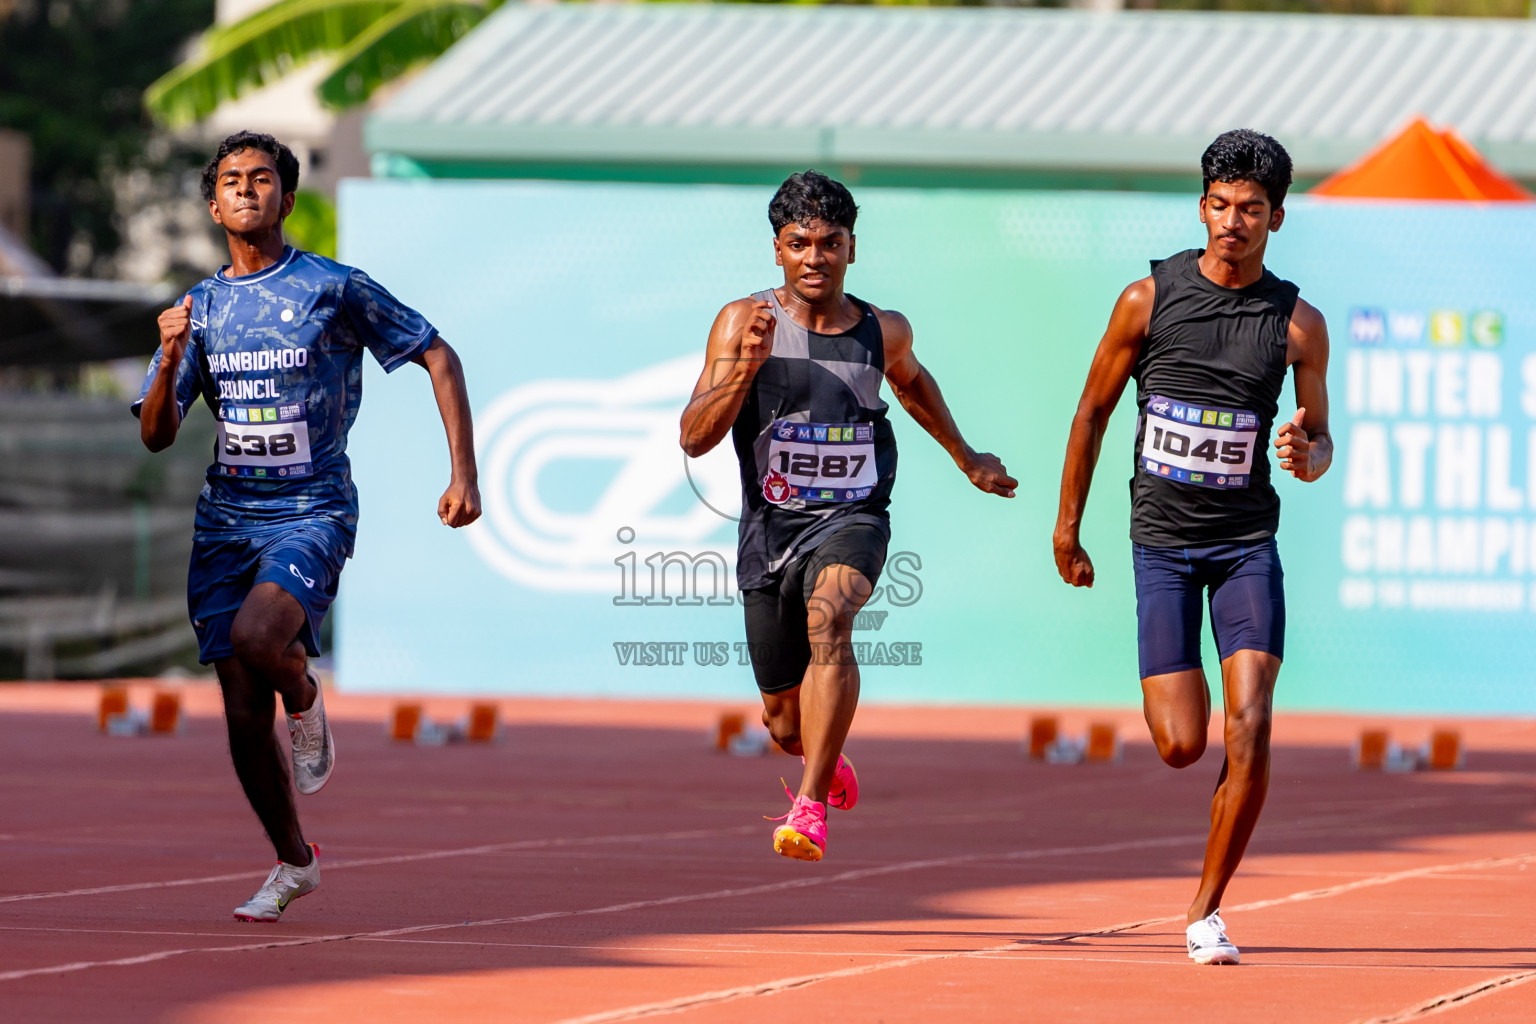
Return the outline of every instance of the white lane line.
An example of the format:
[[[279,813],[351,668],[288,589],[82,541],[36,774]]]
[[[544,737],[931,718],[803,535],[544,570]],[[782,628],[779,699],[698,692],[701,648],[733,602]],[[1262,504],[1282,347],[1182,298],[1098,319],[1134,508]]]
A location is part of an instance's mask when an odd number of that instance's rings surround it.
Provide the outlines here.
[[[1536,979],[1536,971],[1522,971],[1493,978],[1465,988],[1430,999],[1396,1013],[1359,1022],[1356,1024],[1399,1024],[1460,1008],[1466,1004]]]
[[[226,939],[231,937],[231,932],[204,932],[200,931],[96,928],[12,925],[0,924],[0,931],[83,934],[119,935],[176,936],[221,938]]]
[[[389,944],[412,944],[535,949],[583,950],[603,952],[609,954],[633,952],[640,953],[664,952],[698,954],[735,954],[761,956],[862,957],[867,958],[890,957],[890,952],[852,952],[840,950],[805,950],[727,946],[709,947],[687,947],[643,945],[524,943],[468,940],[443,940],[408,938],[365,938],[357,941],[375,942]]]
[[[553,919],[592,916],[748,896],[855,881],[884,875],[962,864],[996,854],[969,854],[902,862],[743,887],[633,901],[592,908],[553,911],[500,918],[427,924],[368,932],[340,933],[225,947],[190,947],[109,960],[87,961],[0,972],[0,982],[42,975],[62,974],[104,966],[131,966],[194,953],[252,951],[357,939],[384,938],[463,928],[489,927],[540,922]],[[1018,851],[1010,860],[1028,860],[1058,856],[1073,856],[1180,845],[1204,841],[1204,833],[1115,843]]]
[[[82,961],[0,973],[0,982],[44,975],[56,975],[106,966],[133,966],[190,954],[256,951],[350,940],[388,938],[464,928],[504,926],[567,918],[592,916],[808,888],[936,867],[947,867],[997,857],[996,853],[978,853],[897,863],[759,885],[625,902],[593,908],[553,911],[509,917],[418,925],[370,932],[340,933],[221,947],[188,947],[108,960]],[[1497,858],[1425,867],[1265,901],[1231,907],[1231,911],[1253,909],[1308,899],[1317,899],[1373,885],[1449,871],[1477,870],[1491,866],[1536,860],[1536,854],[1510,858]],[[1005,859],[1022,861],[1059,856],[1076,856],[1204,842],[1205,836],[1201,833],[1114,843],[1017,851]],[[1178,914],[1093,930],[1005,944],[980,950],[927,955],[890,962],[889,966],[1020,949],[1047,943],[1108,934],[1179,920]],[[749,987],[730,999],[752,994],[757,990]],[[869,965],[861,970],[887,969],[878,965]],[[798,978],[791,987],[811,983]],[[835,972],[827,977],[845,975]]]
[[[348,860],[326,861],[325,870],[331,870],[420,862],[459,857],[555,848],[655,841],[670,841],[749,834],[757,827],[744,825],[729,828],[681,831],[672,833],[538,839]],[[264,878],[266,871],[243,871],[219,875],[7,895],[0,896],[0,904],[182,887]],[[1358,811],[1337,816],[1314,819],[1301,826],[1278,830],[1278,834],[1295,838],[1313,834],[1326,834],[1331,836],[1377,834],[1376,830],[1356,828],[1341,831],[1329,823],[1336,820],[1360,823],[1365,816]],[[1010,810],[970,815],[955,815],[923,821],[926,825],[1018,819],[1019,812]],[[1018,858],[1006,852],[989,857],[977,856],[973,862],[984,863],[990,860],[1011,861]],[[1050,791],[1059,797],[1063,791],[1092,788],[1100,784],[1096,782]],[[861,831],[869,830],[870,824],[856,823]]]
[[[755,984],[697,994],[676,999],[561,1020],[556,1024],[606,1024],[672,1014],[747,998],[772,995],[817,984],[826,981],[857,976],[956,957],[964,954],[927,954],[822,973],[786,978]]]
[[[984,958],[1053,943],[1107,935],[1182,920],[1184,915],[1171,915],[1047,938],[1026,939],[976,950],[913,956],[817,974],[805,975],[687,996],[562,1020],[557,1024],[607,1024],[673,1014],[707,1006],[807,987],[821,982],[869,974],[916,965],[965,958]],[[1310,890],[1285,897],[1232,906],[1230,912],[1265,908],[1288,903],[1328,898],[1358,889],[1436,874],[1443,871],[1463,871],[1536,860],[1536,854],[1515,857],[1484,859],[1397,872],[1330,887]],[[1390,1024],[1384,1021],[1371,1024]]]
[[[748,834],[757,828],[745,825],[728,828],[658,833],[527,840],[368,858],[356,858],[348,860],[327,860],[322,864],[325,871],[408,863],[527,850],[597,845],[686,840]],[[269,869],[217,875],[0,896],[0,904],[200,885],[252,879],[264,879]]]
[[[1232,907],[1232,910],[1256,910],[1295,902],[1299,902],[1392,883],[1402,880],[1430,875],[1440,875],[1449,871],[1478,870],[1527,863],[1536,860],[1536,853],[1508,857],[1490,858],[1448,866],[1430,866],[1384,874],[1319,889],[1305,891],[1278,898],[1252,902]]]
[[[474,940],[457,940],[402,938],[365,938],[357,941],[399,944],[535,949],[596,951],[609,954],[638,953],[672,953],[788,957],[796,956],[830,958],[890,958],[891,952],[868,952],[728,946],[687,947],[683,946],[588,944],[521,943]],[[1170,955],[1149,954],[1144,956],[1070,955],[1042,952],[1037,948],[973,954],[976,959],[1019,960],[1026,955],[1029,960],[1120,963],[1165,968],[1175,962]],[[1440,972],[1464,974],[1487,969],[1481,966],[1430,966],[1397,964],[1261,963],[1247,965],[1258,970],[1275,971],[1327,969],[1390,972]],[[1175,963],[1182,965],[1182,956]]]

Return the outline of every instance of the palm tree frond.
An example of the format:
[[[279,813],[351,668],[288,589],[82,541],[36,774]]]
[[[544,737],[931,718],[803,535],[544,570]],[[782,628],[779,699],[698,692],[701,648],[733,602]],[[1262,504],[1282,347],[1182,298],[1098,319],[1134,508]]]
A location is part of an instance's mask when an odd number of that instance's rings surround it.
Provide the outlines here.
[[[336,69],[317,88],[322,104],[333,109],[344,109],[365,102],[376,88],[420,63],[432,60],[444,52],[487,15],[486,5],[458,0],[410,0],[354,39],[338,57]]]
[[[284,0],[237,23],[205,33],[203,52],[164,75],[146,90],[144,101],[151,114],[164,125],[175,126],[191,123],[212,113],[219,104],[274,81],[298,64],[317,55],[342,50],[372,26],[401,7],[408,0]]]

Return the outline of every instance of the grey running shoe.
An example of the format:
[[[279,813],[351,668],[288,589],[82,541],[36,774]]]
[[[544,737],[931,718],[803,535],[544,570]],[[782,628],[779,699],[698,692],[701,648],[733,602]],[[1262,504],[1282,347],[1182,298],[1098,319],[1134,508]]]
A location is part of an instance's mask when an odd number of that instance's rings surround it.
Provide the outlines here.
[[[1205,918],[1188,926],[1186,932],[1189,958],[1200,964],[1219,965],[1234,965],[1240,963],[1239,951],[1226,935],[1224,922],[1219,915],[1219,910],[1213,912]]]
[[[315,890],[319,884],[318,848],[310,843],[311,859],[309,865],[299,866],[280,861],[272,870],[263,886],[244,904],[234,910],[235,920],[266,923],[277,921],[289,903]]]
[[[326,717],[319,679],[312,671],[306,670],[306,675],[316,686],[316,698],[309,709],[301,713],[288,715],[287,720],[292,748],[292,764],[295,786],[299,793],[307,795],[317,792],[325,785],[333,770],[335,757],[333,737]]]

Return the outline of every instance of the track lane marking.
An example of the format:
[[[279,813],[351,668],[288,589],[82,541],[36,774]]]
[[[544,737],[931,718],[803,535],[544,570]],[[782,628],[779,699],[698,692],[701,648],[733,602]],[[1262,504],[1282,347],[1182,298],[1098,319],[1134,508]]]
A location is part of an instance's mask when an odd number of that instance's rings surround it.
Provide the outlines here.
[[[757,826],[736,826],[729,828],[589,837],[561,837],[481,845],[396,855],[328,861],[323,865],[326,871],[428,861],[460,857],[564,847],[659,841],[673,841],[749,834]],[[0,896],[0,904],[200,885],[242,880],[264,879],[269,869],[216,875]]]
[[[608,1024],[674,1014],[702,1007],[794,990],[828,981],[871,974],[916,965],[960,959],[989,958],[999,954],[1022,951],[1050,943],[1115,934],[1153,925],[1172,923],[1183,919],[1183,915],[1170,915],[1054,937],[1022,940],[977,950],[903,957],[873,964],[735,987],[560,1020],[557,1024]],[[1513,857],[1484,859],[1394,872],[1343,884],[1300,892],[1284,897],[1231,906],[1231,912],[1262,909],[1286,904],[1322,899],[1358,890],[1448,871],[1475,870],[1536,860],[1536,853]],[[1368,1024],[1393,1024],[1410,1018],[1397,1017]],[[1482,992],[1482,988],[1474,986],[1468,992]]]
[[[1536,980],[1536,969],[1502,975],[1449,993],[1435,997],[1390,1015],[1366,1019],[1355,1024],[1401,1024],[1456,1009],[1487,996]]]
[[[936,867],[954,866],[995,854],[960,855],[892,863],[841,872],[748,886],[622,902],[594,908],[549,911],[508,917],[426,924],[367,932],[330,934],[231,946],[179,948],[117,959],[84,961],[0,973],[0,982],[36,976],[68,973],[103,966],[130,966],[198,953],[255,951],[357,939],[385,938],[462,928],[487,927],[532,923],[563,918],[584,917],[808,888]],[[1205,840],[1204,832],[1116,843],[1019,851],[1009,859],[1024,860],[1182,845]]]
[[[594,908],[550,911],[500,918],[427,924],[358,933],[340,933],[237,945],[172,949],[107,960],[81,961],[0,973],[0,982],[44,975],[57,975],[106,966],[131,966],[199,953],[247,952],[351,940],[388,938],[465,928],[490,927],[616,913],[786,891],[930,868],[952,866],[995,854],[988,853],[909,861],[779,882],[618,903]],[[1471,870],[1536,860],[1536,854],[1423,867],[1296,894],[1281,898],[1234,906],[1232,911],[1254,909],[1326,897],[1359,889],[1442,872]],[[860,971],[884,969],[932,960],[989,954],[1119,932],[1179,920],[1178,914],[1045,938],[1023,940],[984,949],[941,954],[925,954],[882,965],[868,965]],[[1009,859],[1023,861],[1056,856],[1069,856],[1178,845],[1205,839],[1204,833],[1116,843],[1019,851]],[[732,999],[755,993],[755,987],[733,991]],[[791,987],[814,983],[800,977]],[[845,976],[835,971],[826,978]]]

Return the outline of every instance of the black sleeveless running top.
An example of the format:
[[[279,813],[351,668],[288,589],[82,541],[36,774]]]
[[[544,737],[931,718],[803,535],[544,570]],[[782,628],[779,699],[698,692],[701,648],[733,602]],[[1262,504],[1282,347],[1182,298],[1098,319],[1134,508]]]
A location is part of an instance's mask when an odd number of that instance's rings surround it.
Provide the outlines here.
[[[773,289],[754,294],[753,298],[771,303],[776,321],[771,354],[758,371],[733,426],[732,436],[740,468],[743,497],[738,549],[738,585],[743,591],[771,586],[789,562],[816,547],[837,528],[857,521],[875,525],[889,535],[888,505],[896,470],[896,443],[879,392],[884,373],[883,332],[871,307],[849,296],[864,312],[857,326],[841,334],[818,334],[794,322],[780,305]]]
[[[1269,446],[1287,366],[1288,330],[1300,289],[1266,270],[1260,280],[1240,290],[1220,286],[1202,274],[1197,263],[1204,250],[1191,249],[1152,264],[1155,297],[1148,332],[1132,374],[1137,383],[1138,424],[1131,492],[1131,540],[1150,547],[1183,547],[1269,538],[1278,530],[1280,502],[1270,480]]]

